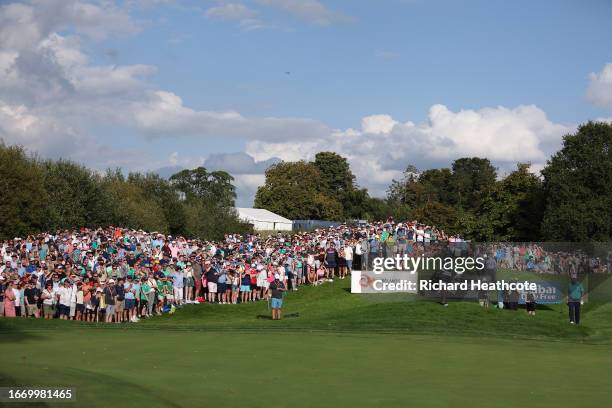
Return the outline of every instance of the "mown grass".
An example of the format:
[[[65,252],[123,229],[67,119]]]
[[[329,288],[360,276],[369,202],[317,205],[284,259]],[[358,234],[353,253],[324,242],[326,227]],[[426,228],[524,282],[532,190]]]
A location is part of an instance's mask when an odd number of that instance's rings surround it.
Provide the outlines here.
[[[357,295],[349,293],[349,279],[287,294],[284,321],[270,321],[266,301],[239,305],[188,305],[171,316],[154,317],[135,324],[114,325],[18,319],[0,319],[0,342],[3,352],[0,368],[0,386],[75,386],[78,401],[69,406],[173,407],[226,406],[280,407],[399,406],[442,407],[456,406],[493,407],[522,406],[538,407],[579,406],[605,406],[612,395],[607,379],[612,365],[612,304],[592,303],[585,307],[583,326],[568,325],[564,306],[542,307],[534,318],[524,312],[481,308],[476,302],[451,302],[448,307],[410,295]]]
[[[270,321],[268,307],[265,301],[235,305],[206,304],[202,305],[188,305],[180,309],[174,314],[147,319],[135,324],[112,325],[57,321],[36,321],[21,319],[4,319],[0,324],[0,330],[11,330],[32,331],[54,329],[70,330],[85,326],[105,330],[172,330],[213,331],[223,330],[260,331],[291,331],[388,332],[408,334],[434,334],[452,336],[485,336],[503,338],[543,339],[554,341],[607,341],[605,328],[612,325],[612,305],[601,303],[589,303],[584,307],[583,320],[580,326],[568,325],[566,305],[540,306],[536,316],[528,316],[524,310],[512,311],[493,308],[484,309],[472,301],[451,301],[448,307],[443,307],[433,300],[420,299],[416,295],[398,294],[384,294],[358,295],[350,293],[350,281],[346,279],[325,284],[315,288],[305,287],[286,296],[284,310],[286,318],[281,321]]]

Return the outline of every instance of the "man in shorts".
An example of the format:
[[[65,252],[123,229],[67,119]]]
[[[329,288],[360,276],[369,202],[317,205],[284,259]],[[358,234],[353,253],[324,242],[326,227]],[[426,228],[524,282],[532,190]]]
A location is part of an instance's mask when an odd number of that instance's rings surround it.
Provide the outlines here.
[[[104,289],[103,294],[105,298],[106,309],[105,320],[107,323],[111,323],[116,312],[115,308],[116,298],[117,298],[116,287],[114,279],[110,279],[107,286]]]
[[[283,300],[283,294],[286,290],[285,284],[281,280],[279,274],[275,274],[274,279],[269,288],[271,292],[272,320],[281,320],[281,311]]]
[[[124,322],[124,303],[125,297],[124,278],[120,277],[116,286],[115,287],[116,298],[114,310],[115,312],[115,322]]]
[[[49,280],[46,284],[46,287],[41,296],[42,296],[43,317],[46,319],[52,319],[55,314],[55,308],[57,296],[57,291],[53,287],[53,282]]]
[[[124,308],[126,312],[127,321],[134,322],[138,321],[137,315],[136,304],[136,294],[138,293],[139,287],[138,283],[135,281],[131,275],[128,274],[127,281],[124,285],[125,295],[125,301]]]
[[[209,260],[206,263],[206,272],[208,292],[208,299],[209,303],[214,303],[216,300],[217,289],[218,275],[219,275],[215,267],[211,266]]]
[[[32,316],[36,318],[39,318],[38,301],[40,296],[39,291],[36,287],[35,281],[28,281],[26,285],[26,289],[24,291],[24,301],[26,309],[26,316],[28,317]]]
[[[70,309],[73,289],[72,284],[67,278],[64,278],[63,284],[58,291],[59,303],[58,301],[59,309],[59,315],[60,319],[65,320],[69,320],[70,316]]]

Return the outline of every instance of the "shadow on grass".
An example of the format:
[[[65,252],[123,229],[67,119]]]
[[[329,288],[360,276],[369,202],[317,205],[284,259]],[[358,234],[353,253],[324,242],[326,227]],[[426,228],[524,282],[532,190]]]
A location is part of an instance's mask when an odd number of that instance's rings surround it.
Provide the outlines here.
[[[14,343],[14,342],[41,338],[42,337],[29,331],[25,331],[20,328],[15,322],[11,322],[14,319],[8,318],[0,318],[0,343]],[[18,319],[20,318],[13,318]]]
[[[299,312],[295,312],[293,313],[284,314],[283,317],[284,318],[299,318],[300,316]],[[269,315],[257,315],[256,317],[257,319],[268,320],[272,320],[272,317]]]

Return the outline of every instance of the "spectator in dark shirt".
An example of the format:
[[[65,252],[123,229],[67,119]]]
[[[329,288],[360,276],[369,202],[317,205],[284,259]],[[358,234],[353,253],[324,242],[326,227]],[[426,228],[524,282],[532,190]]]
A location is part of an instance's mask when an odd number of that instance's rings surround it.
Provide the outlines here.
[[[281,311],[283,300],[283,294],[286,290],[285,284],[280,280],[280,274],[275,274],[274,279],[269,288],[271,292],[272,320],[281,320]]]
[[[35,282],[29,281],[24,291],[24,301],[26,310],[25,312],[27,317],[33,316],[37,319],[39,317],[38,302],[40,296],[39,289],[36,289]]]
[[[214,303],[216,299],[217,291],[217,287],[218,277],[219,273],[215,267],[208,264],[206,267],[205,272],[207,280],[208,294],[208,300],[210,303]]]

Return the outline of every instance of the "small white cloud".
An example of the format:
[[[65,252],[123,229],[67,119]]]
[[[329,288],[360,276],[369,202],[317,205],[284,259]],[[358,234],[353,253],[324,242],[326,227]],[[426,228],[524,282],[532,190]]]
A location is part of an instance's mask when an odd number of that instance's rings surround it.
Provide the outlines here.
[[[351,18],[347,16],[329,9],[317,0],[258,0],[258,3],[280,10],[310,23],[322,25],[328,25],[337,22],[345,22],[351,20]]]
[[[209,19],[228,20],[234,20],[238,21],[241,28],[245,30],[252,30],[261,28],[265,25],[258,19],[258,13],[244,4],[237,2],[230,2],[228,3],[222,3],[216,6],[214,6],[208,9],[205,14]]]
[[[395,59],[400,57],[400,54],[396,52],[390,51],[377,51],[376,54],[377,57],[382,59],[389,60]]]
[[[257,14],[256,12],[245,5],[241,3],[227,3],[209,8],[206,12],[206,16],[210,18],[224,19],[229,20],[239,20],[251,18],[255,17]]]
[[[377,134],[380,133],[389,133],[397,123],[390,115],[383,114],[379,115],[373,115],[362,118],[362,128],[365,133]]]
[[[176,166],[178,163],[178,156],[179,156],[178,152],[174,152],[172,153],[171,153],[168,159],[168,162],[171,164],[169,165]]]
[[[594,104],[598,106],[612,109],[612,63],[607,63],[599,73],[592,73],[589,75],[590,81],[587,91],[587,98]]]

